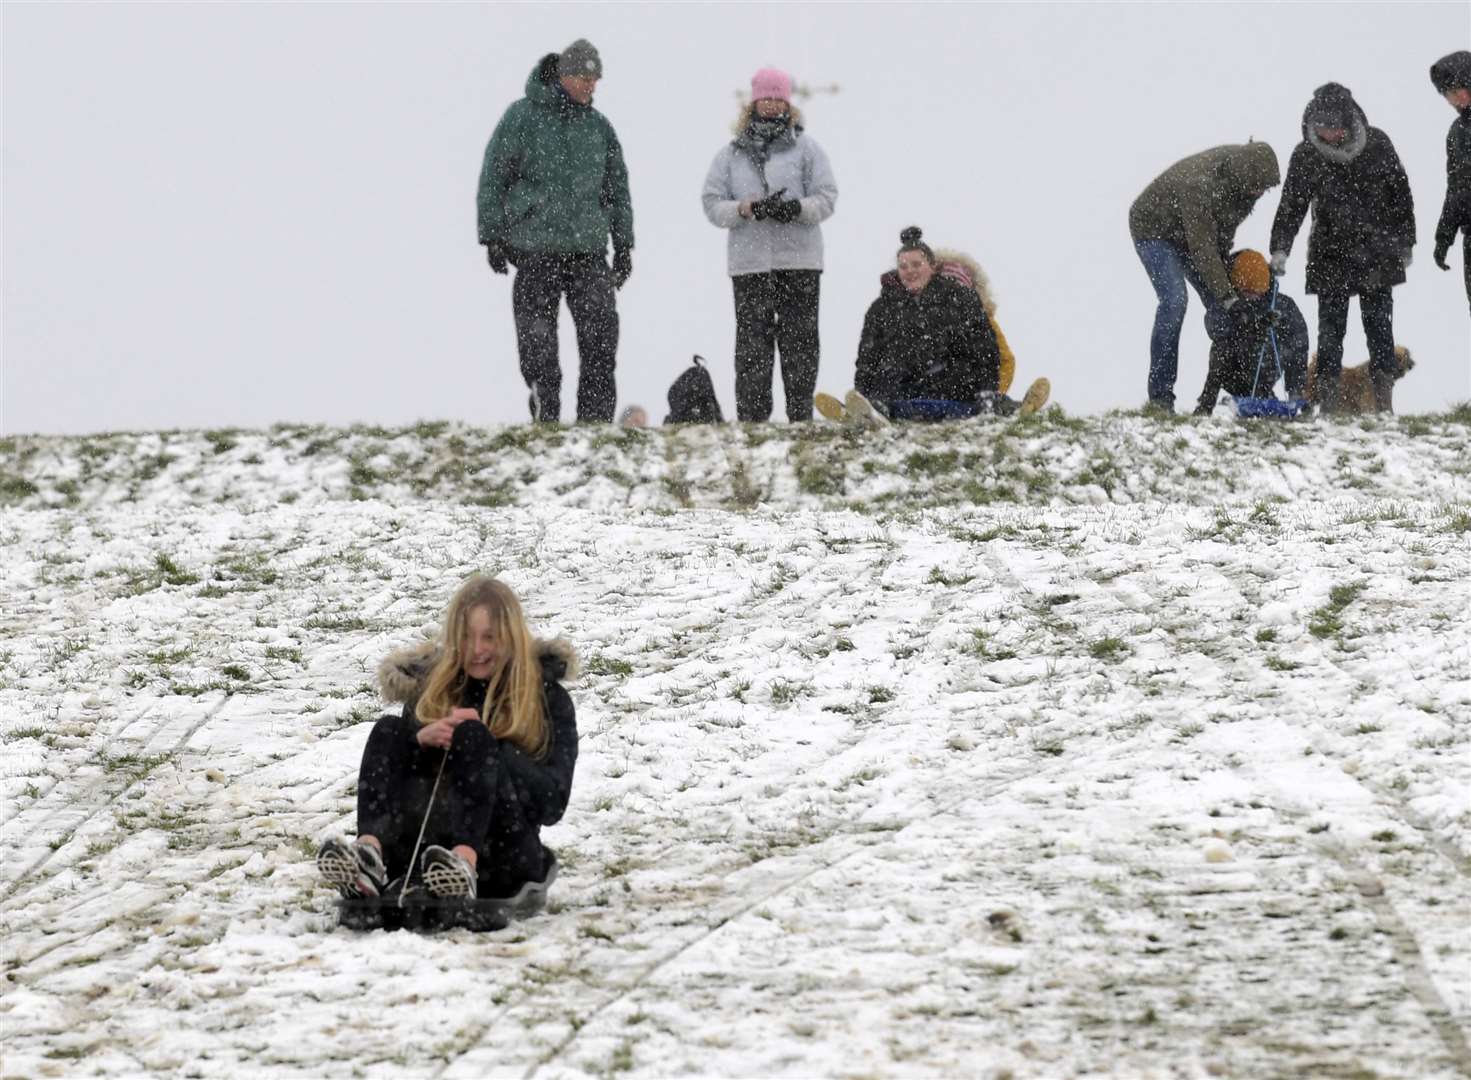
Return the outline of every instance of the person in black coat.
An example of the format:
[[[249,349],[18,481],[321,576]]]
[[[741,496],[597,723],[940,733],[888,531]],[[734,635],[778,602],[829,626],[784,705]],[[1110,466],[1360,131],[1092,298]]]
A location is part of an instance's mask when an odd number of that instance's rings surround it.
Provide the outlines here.
[[[371,730],[358,772],[356,841],[328,839],[316,859],[323,877],[347,898],[383,895],[390,880],[419,878],[427,892],[438,897],[511,897],[528,884],[549,884],[556,857],[540,843],[540,827],[560,821],[569,799],[579,745],[574,706],[561,681],[576,675],[576,658],[569,642],[534,640],[513,591],[498,580],[476,575],[465,582],[451,600],[440,639],[391,653],[378,668],[384,698],[403,703],[402,714],[382,716]]]
[[[1348,89],[1334,82],[1318,87],[1303,116],[1303,139],[1292,155],[1271,235],[1272,271],[1282,275],[1295,237],[1311,205],[1313,212],[1306,272],[1306,291],[1318,296],[1318,377],[1323,411],[1336,412],[1349,298],[1357,295],[1370,355],[1370,370],[1378,409],[1389,410],[1395,376],[1392,287],[1403,283],[1415,240],[1413,201],[1405,171],[1387,135],[1372,126]]]
[[[1206,313],[1205,325],[1211,340],[1208,375],[1194,413],[1199,416],[1211,414],[1222,391],[1236,398],[1274,396],[1279,362],[1288,400],[1305,400],[1309,343],[1307,324],[1294,300],[1279,291],[1272,293],[1273,278],[1267,261],[1258,251],[1244,250],[1231,255],[1229,277],[1239,299],[1230,309],[1219,308]]]
[[[911,227],[902,231],[896,269],[881,275],[881,295],[871,304],[865,317],[856,366],[855,389],[869,401],[879,405],[920,400],[955,404],[945,415],[966,416],[982,411],[983,394],[995,395],[999,389],[1000,351],[992,328],[976,290],[939,273],[934,253],[923,241],[920,228]]]
[[[1468,303],[1471,303],[1471,51],[1461,50],[1448,55],[1431,67],[1431,82],[1458,114],[1449,129],[1446,140],[1447,188],[1435,235],[1434,261],[1441,270],[1450,270],[1446,258],[1458,232],[1462,234],[1463,270]]]

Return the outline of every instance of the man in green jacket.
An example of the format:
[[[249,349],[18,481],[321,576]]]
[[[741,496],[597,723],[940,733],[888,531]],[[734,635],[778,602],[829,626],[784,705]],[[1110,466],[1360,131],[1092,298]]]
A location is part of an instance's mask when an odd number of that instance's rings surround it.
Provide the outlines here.
[[[504,274],[515,264],[513,303],[521,372],[529,388],[532,420],[556,422],[560,419],[561,372],[558,355],[557,314],[564,293],[575,325],[580,355],[576,420],[612,422],[616,403],[615,366],[619,327],[614,290],[623,286],[632,271],[633,221],[627,174],[620,144],[609,121],[590,104],[603,70],[599,54],[589,42],[580,38],[561,52],[544,55],[528,78],[524,97],[512,104],[501,118],[486,148],[477,197],[479,240],[495,273]],[[605,258],[610,235],[614,254],[611,269]]]
[[[1218,309],[1230,311],[1237,301],[1224,261],[1234,245],[1235,232],[1265,191],[1280,184],[1281,176],[1276,154],[1265,142],[1219,146],[1179,161],[1154,180],[1132,204],[1129,215],[1130,236],[1159,299],[1151,340],[1148,386],[1149,408],[1172,414],[1180,337],[1188,303],[1187,280],[1205,303],[1208,316]]]

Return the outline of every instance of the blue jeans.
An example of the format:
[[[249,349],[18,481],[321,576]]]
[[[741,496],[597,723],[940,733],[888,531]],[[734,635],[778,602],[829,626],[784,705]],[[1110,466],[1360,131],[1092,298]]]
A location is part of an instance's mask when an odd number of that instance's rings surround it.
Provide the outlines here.
[[[1174,407],[1174,389],[1178,368],[1179,343],[1188,303],[1187,281],[1201,298],[1208,312],[1216,307],[1215,301],[1190,263],[1184,249],[1173,242],[1161,240],[1136,240],[1134,246],[1159,299],[1150,345],[1150,364],[1148,380],[1148,397],[1151,402]]]

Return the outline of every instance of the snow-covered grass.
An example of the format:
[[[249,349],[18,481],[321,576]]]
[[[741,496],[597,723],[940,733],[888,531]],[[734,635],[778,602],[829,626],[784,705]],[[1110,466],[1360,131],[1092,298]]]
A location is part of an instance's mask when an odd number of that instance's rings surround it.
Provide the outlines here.
[[[647,431],[456,427],[146,434],[0,441],[0,697],[4,1076],[88,1075],[477,1077],[490,1075],[1453,1076],[1471,1066],[1471,418],[1458,413],[1341,425],[1150,421],[1125,415],[851,433],[816,425]],[[323,837],[350,829],[357,762],[378,701],[371,674],[383,653],[431,631],[454,585],[477,569],[502,575],[525,597],[536,628],[574,639],[588,670],[574,685],[583,746],[571,809],[546,836],[565,866],[547,914],[492,935],[339,932],[309,856]]]

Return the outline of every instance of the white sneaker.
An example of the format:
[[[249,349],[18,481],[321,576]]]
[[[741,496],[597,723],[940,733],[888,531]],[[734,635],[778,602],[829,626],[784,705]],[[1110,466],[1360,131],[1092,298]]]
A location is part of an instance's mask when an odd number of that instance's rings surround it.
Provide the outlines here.
[[[425,889],[435,898],[447,898],[458,897],[475,899],[477,895],[477,876],[475,871],[465,859],[437,845],[430,845],[424,852],[421,858],[422,877]]]
[[[849,391],[845,396],[844,403],[848,414],[858,422],[875,427],[887,426],[890,422],[866,397],[854,389]]]
[[[317,866],[323,878],[337,889],[344,898],[377,897],[382,893],[386,879],[386,870],[378,849],[370,844],[355,841],[350,843],[344,840],[333,838],[324,842],[316,857]]]

